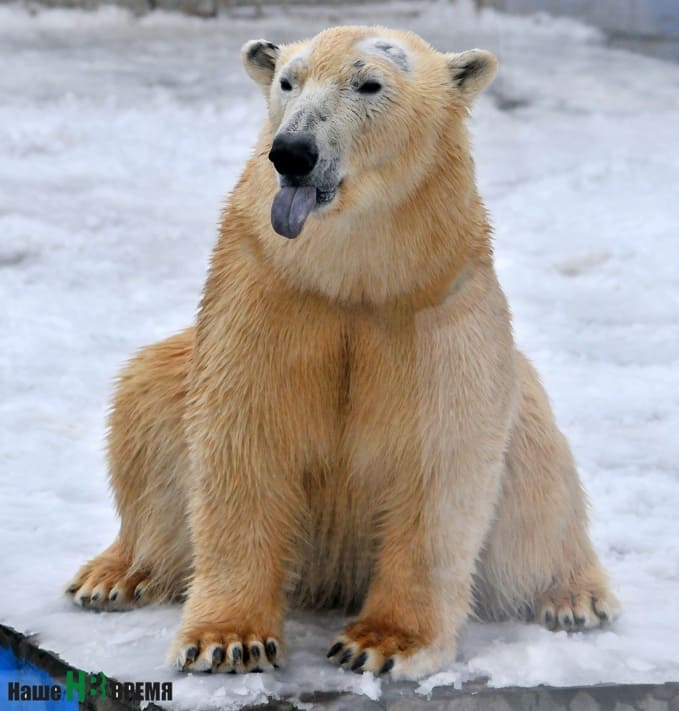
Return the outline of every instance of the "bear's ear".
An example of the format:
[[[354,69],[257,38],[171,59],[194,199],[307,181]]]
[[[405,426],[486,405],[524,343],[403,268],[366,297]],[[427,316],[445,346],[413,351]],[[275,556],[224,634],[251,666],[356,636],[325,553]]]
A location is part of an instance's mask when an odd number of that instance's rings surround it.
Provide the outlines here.
[[[280,48],[275,44],[265,40],[261,39],[248,41],[242,48],[241,53],[243,64],[248,75],[265,90],[270,86],[280,52]]]
[[[498,60],[493,54],[484,50],[474,49],[460,53],[447,55],[448,67],[453,84],[460,92],[466,102],[469,106],[476,97],[494,78],[498,67]]]

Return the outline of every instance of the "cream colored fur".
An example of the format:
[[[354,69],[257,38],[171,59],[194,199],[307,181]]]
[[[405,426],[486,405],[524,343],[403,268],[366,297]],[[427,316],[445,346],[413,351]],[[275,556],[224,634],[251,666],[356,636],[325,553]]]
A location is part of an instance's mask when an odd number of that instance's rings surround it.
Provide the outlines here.
[[[439,54],[416,36],[377,28],[334,28],[308,41],[281,48],[259,41],[244,47],[245,68],[264,90],[270,114],[244,172],[226,206],[196,326],[138,353],[119,379],[110,422],[109,448],[111,479],[122,527],[116,543],[80,570],[69,591],[82,606],[115,609],[187,596],[182,623],[169,660],[180,669],[225,671],[269,668],[285,659],[282,627],[287,605],[342,606],[360,611],[332,648],[334,660],[358,670],[389,671],[395,678],[416,678],[454,661],[456,634],[471,613],[489,619],[532,618],[552,628],[582,629],[612,618],[617,606],[588,537],[585,499],[568,446],[557,427],[535,370],[513,344],[509,310],[493,269],[490,226],[476,187],[465,122],[472,100],[494,76],[496,59],[479,49],[457,55]],[[268,216],[278,183],[267,155],[275,133],[302,110],[326,116],[318,132],[321,150],[335,151],[341,186],[334,201],[311,216],[296,241],[274,234]],[[365,100],[350,91],[357,74],[380,77],[382,94]],[[278,86],[283,71],[296,85],[285,97]],[[379,49],[392,41],[391,56]]]

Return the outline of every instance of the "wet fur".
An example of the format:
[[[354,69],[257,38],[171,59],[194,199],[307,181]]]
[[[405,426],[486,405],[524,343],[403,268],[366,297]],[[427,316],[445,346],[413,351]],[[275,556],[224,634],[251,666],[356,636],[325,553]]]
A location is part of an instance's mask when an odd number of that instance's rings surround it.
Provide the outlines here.
[[[348,158],[348,176],[332,207],[309,220],[297,241],[285,240],[272,232],[268,213],[278,184],[266,154],[284,114],[267,88],[275,65],[257,59],[253,71],[269,99],[271,116],[225,208],[196,325],[138,353],[119,378],[110,421],[109,458],[112,485],[121,522],[120,537],[107,552],[81,570],[70,590],[81,604],[91,605],[95,589],[112,609],[189,594],[171,660],[181,668],[225,668],[204,655],[225,647],[228,669],[248,670],[234,655],[237,645],[277,640],[283,658],[282,625],[287,605],[321,608],[339,605],[360,610],[359,619],[338,638],[346,665],[366,653],[362,667],[410,679],[437,670],[454,659],[456,633],[471,612],[489,620],[532,616],[555,628],[590,610],[583,627],[614,615],[616,604],[588,537],[585,499],[568,445],[555,424],[546,395],[530,362],[514,347],[508,307],[493,268],[490,226],[476,186],[465,121],[470,103],[495,67],[436,53],[415,36],[372,28],[339,28],[281,51],[276,67],[303,51],[307,76],[319,82],[348,75],[358,61],[351,48],[364,37],[388,37],[407,47],[415,78],[402,76],[392,60],[383,60],[400,94],[384,123],[367,127]],[[121,594],[109,600],[114,581]]]

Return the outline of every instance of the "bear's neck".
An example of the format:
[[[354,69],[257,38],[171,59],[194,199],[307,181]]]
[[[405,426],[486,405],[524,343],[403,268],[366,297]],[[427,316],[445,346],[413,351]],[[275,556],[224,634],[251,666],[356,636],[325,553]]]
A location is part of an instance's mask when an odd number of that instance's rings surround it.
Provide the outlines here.
[[[458,135],[450,134],[445,141],[438,141],[435,159],[411,195],[389,214],[386,228],[390,241],[403,247],[411,256],[412,276],[411,284],[404,290],[403,297],[422,307],[434,305],[478,268],[492,267],[492,232],[485,207],[477,191],[474,164],[470,154],[466,131],[462,130]]]
[[[346,304],[375,305],[402,303],[421,308],[439,303],[461,276],[492,264],[490,230],[485,209],[476,189],[473,161],[470,157],[466,135],[450,136],[438,144],[435,159],[428,165],[425,175],[396,206],[375,205],[373,209],[335,217],[310,218],[299,238],[289,240],[275,234],[270,225],[269,214],[277,186],[274,173],[260,145],[231,197],[223,218],[220,243],[229,251],[227,244],[248,242],[250,256],[271,276],[294,290],[319,294],[331,300]]]

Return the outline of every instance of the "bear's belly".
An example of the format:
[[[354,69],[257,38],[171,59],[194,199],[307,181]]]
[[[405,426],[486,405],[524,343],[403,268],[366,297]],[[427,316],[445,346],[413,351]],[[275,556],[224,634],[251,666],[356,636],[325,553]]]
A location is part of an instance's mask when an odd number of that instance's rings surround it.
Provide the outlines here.
[[[366,594],[371,576],[377,542],[376,537],[375,514],[371,503],[373,498],[367,488],[354,478],[348,479],[346,472],[336,470],[305,477],[305,487],[308,503],[308,533],[303,543],[291,602],[298,607],[318,609],[340,608],[352,611],[358,609]]]

